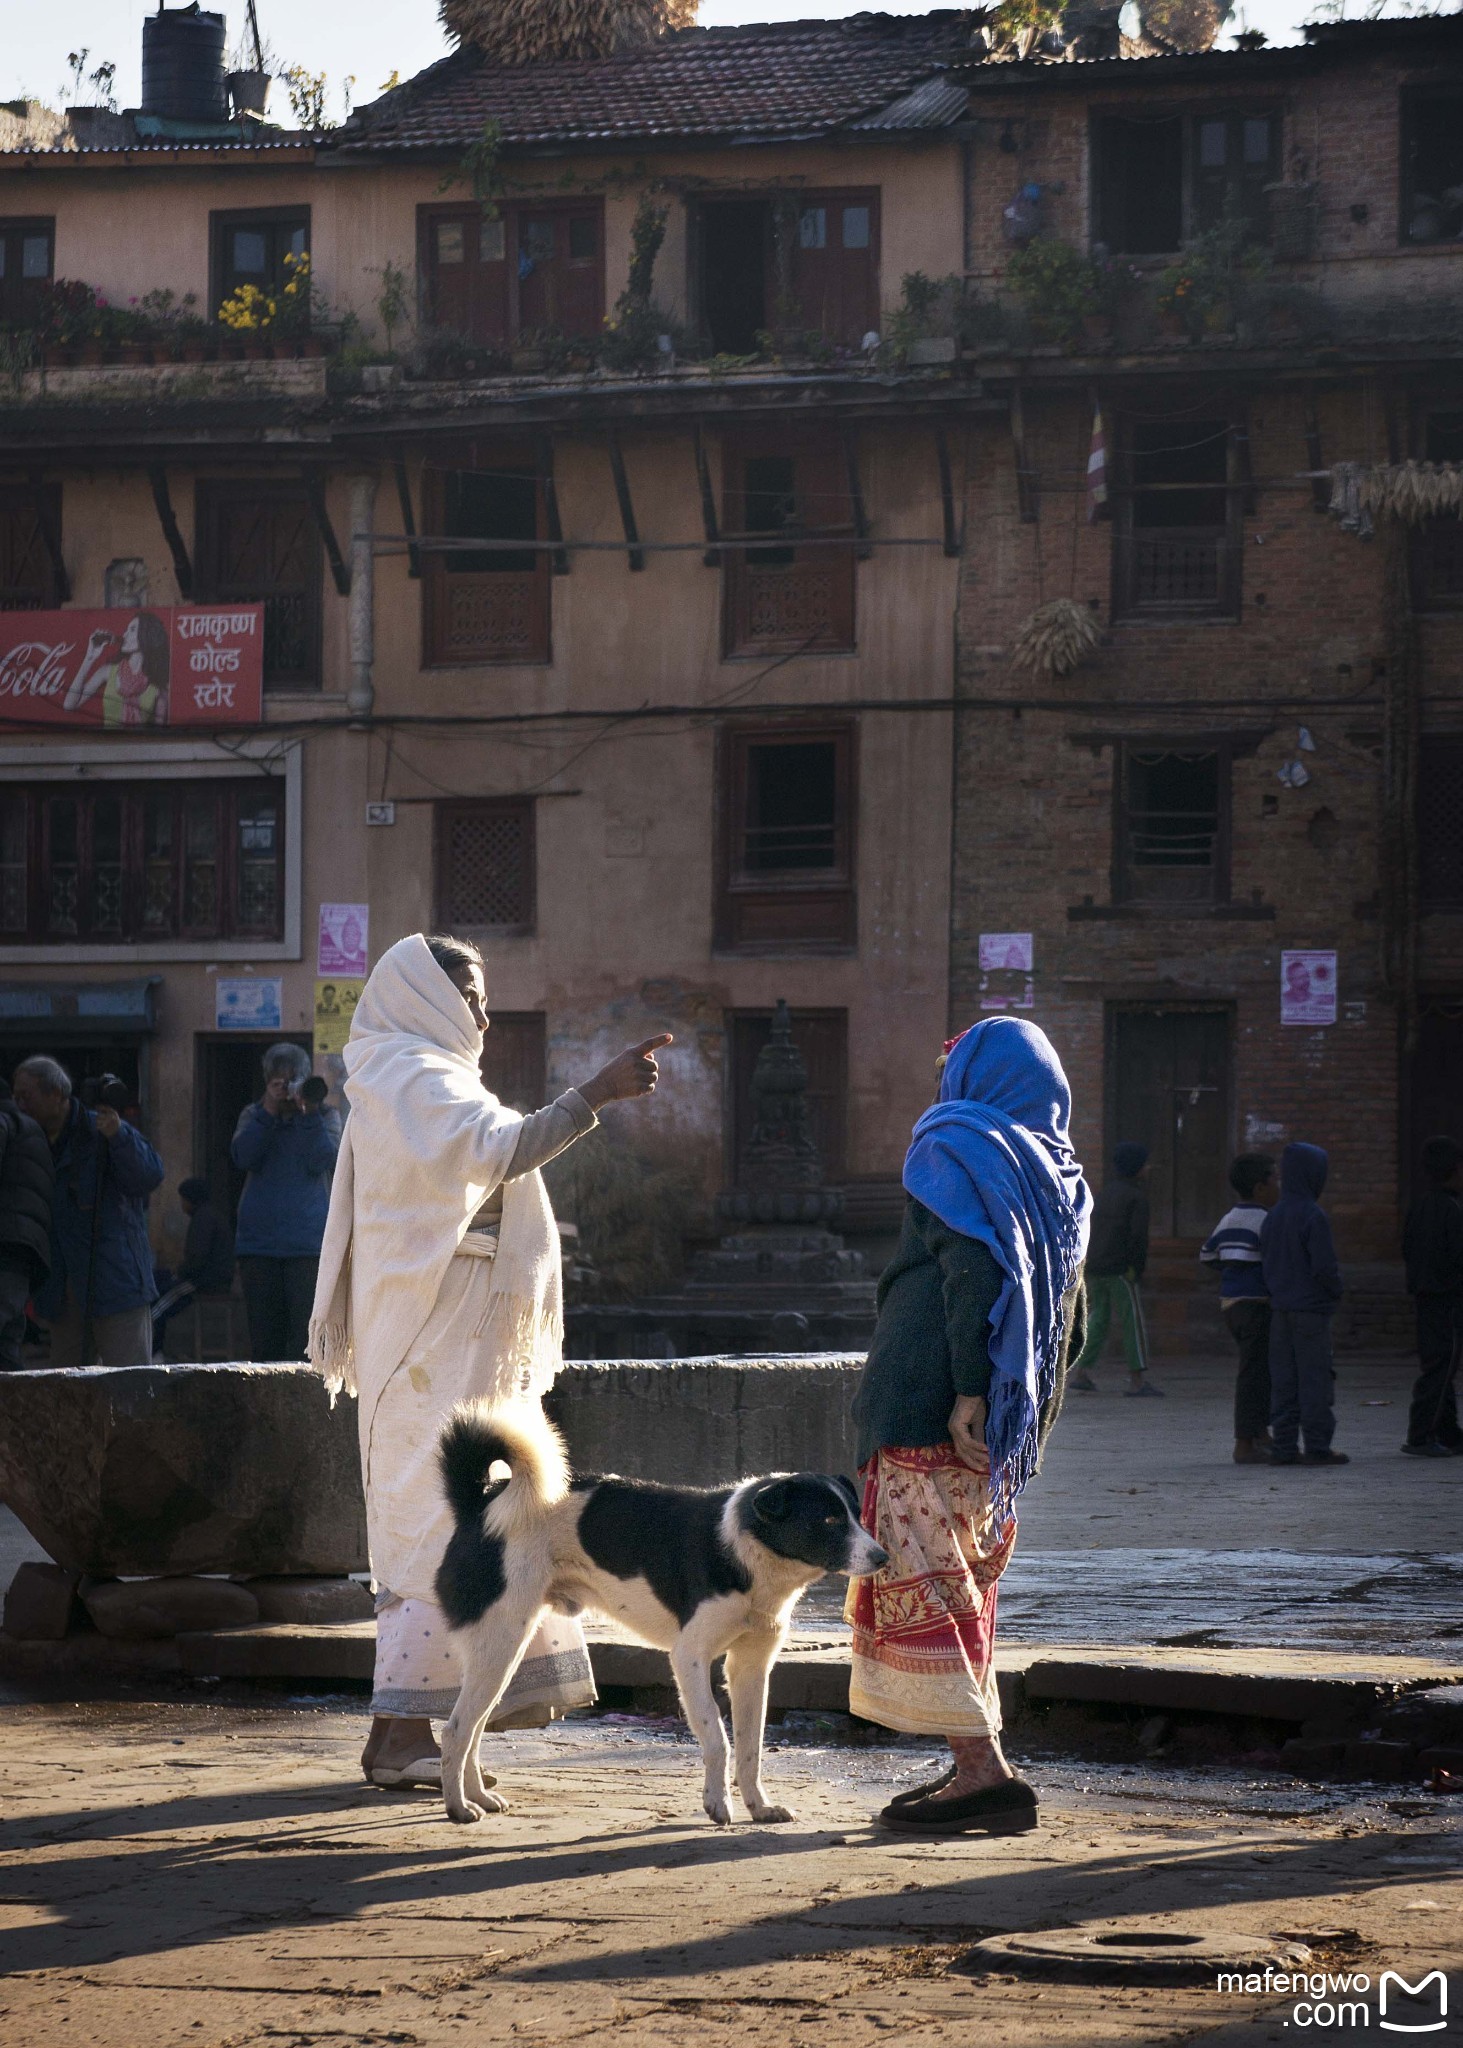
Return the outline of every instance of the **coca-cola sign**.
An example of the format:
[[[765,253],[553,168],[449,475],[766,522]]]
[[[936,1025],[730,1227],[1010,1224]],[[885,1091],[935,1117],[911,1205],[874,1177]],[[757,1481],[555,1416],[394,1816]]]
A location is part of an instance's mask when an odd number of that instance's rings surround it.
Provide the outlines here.
[[[52,725],[119,730],[256,723],[261,717],[264,617],[262,604],[231,606],[12,612],[0,615],[0,726]]]

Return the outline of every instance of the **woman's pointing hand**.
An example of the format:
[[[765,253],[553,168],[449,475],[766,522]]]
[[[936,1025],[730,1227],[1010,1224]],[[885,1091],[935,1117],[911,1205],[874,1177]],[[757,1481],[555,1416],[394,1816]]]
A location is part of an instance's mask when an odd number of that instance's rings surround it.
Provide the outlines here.
[[[602,1106],[615,1101],[637,1098],[654,1092],[658,1076],[657,1051],[673,1043],[673,1034],[663,1033],[650,1038],[620,1054],[589,1081],[579,1086],[578,1092],[592,1110],[598,1111]]]

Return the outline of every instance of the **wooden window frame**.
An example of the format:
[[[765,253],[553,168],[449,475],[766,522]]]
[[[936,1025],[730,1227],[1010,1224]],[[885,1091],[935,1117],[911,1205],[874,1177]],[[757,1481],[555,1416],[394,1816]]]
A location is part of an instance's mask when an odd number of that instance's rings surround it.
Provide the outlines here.
[[[1171,250],[1134,252],[1125,249],[1108,214],[1105,186],[1107,159],[1112,146],[1105,133],[1112,124],[1144,125],[1133,112],[1121,106],[1100,106],[1089,110],[1088,160],[1091,185],[1090,241],[1107,245],[1113,256],[1140,263],[1165,264],[1179,254],[1183,243],[1200,230],[1198,198],[1200,129],[1204,122],[1222,119],[1232,122],[1263,118],[1272,124],[1271,182],[1278,182],[1283,168],[1285,143],[1284,106],[1279,100],[1261,98],[1251,101],[1238,97],[1233,100],[1189,103],[1146,109],[1154,120],[1176,120],[1181,124],[1180,145],[1179,244]],[[1268,244],[1273,230],[1268,222],[1261,240]]]
[[[433,904],[435,922],[439,929],[480,933],[495,938],[533,938],[538,932],[537,806],[533,796],[450,798],[434,804]],[[518,921],[501,924],[481,924],[464,917],[450,902],[450,837],[453,821],[458,817],[485,813],[519,815],[524,821],[524,914]]]
[[[180,943],[281,942],[285,939],[289,880],[289,795],[284,777],[267,778],[279,812],[273,859],[276,880],[274,921],[267,927],[248,923],[239,915],[240,866],[238,842],[241,807],[259,794],[259,777],[209,778],[193,780],[159,777],[124,781],[104,779],[82,783],[7,781],[0,783],[0,802],[19,801],[25,805],[26,926],[0,931],[0,945],[54,949],[136,945],[140,951]],[[120,926],[51,932],[47,914],[51,865],[48,846],[49,804],[62,800],[78,804],[78,901],[86,904],[94,888],[93,811],[98,800],[113,799],[122,805],[122,914]],[[188,807],[206,796],[214,800],[219,872],[217,921],[206,927],[186,922],[185,816]],[[143,822],[146,802],[169,798],[172,812],[173,918],[167,929],[142,923],[144,881]]]
[[[705,325],[707,263],[705,218],[719,204],[763,204],[768,210],[764,275],[765,323],[770,330],[776,323],[775,304],[779,290],[778,209],[785,206],[795,217],[810,207],[841,208],[864,205],[870,209],[869,296],[859,320],[839,338],[840,345],[857,348],[864,333],[881,327],[882,238],[882,187],[878,185],[814,188],[787,187],[752,190],[711,190],[700,193],[695,204],[687,208],[688,266],[692,281],[691,297],[698,325]],[[795,301],[790,313],[791,324],[814,328],[796,300],[797,246],[786,254],[787,286]],[[862,330],[856,336],[852,330],[855,324]]]
[[[1184,527],[1138,528],[1134,522],[1135,505],[1143,490],[1133,481],[1136,454],[1130,439],[1131,420],[1120,420],[1112,496],[1112,569],[1110,615],[1115,624],[1204,620],[1237,623],[1242,614],[1245,499],[1251,487],[1242,470],[1237,421],[1220,405],[1215,408],[1215,417],[1228,417],[1224,481],[1194,485],[1194,491],[1225,492],[1225,522]],[[1141,543],[1147,535],[1172,537],[1175,543],[1185,534],[1197,546],[1208,536],[1218,553],[1215,597],[1163,603],[1139,596],[1139,560]]]
[[[23,240],[44,233],[48,241],[48,267],[45,279],[27,281],[21,273],[12,279],[7,255],[4,275],[0,279],[0,325],[25,325],[27,309],[25,302],[27,286],[50,284],[55,278],[56,242],[56,220],[53,214],[33,215],[0,215],[0,242],[8,243],[13,236],[17,250]]]
[[[470,443],[463,450],[471,459],[453,466],[463,472],[532,471],[538,476],[536,499],[536,540],[533,571],[514,570],[500,573],[532,577],[532,639],[526,651],[447,653],[446,649],[448,582],[448,551],[423,546],[421,586],[422,666],[432,670],[460,670],[484,667],[542,667],[552,665],[552,607],[553,555],[548,540],[547,482],[536,454],[530,449]],[[443,537],[446,518],[446,469],[427,467],[422,474],[423,516],[427,533]],[[489,577],[493,572],[463,572]]]
[[[1442,514],[1407,531],[1410,591],[1413,610],[1420,615],[1456,616],[1463,608],[1463,516]],[[1463,438],[1463,408],[1429,405],[1419,409],[1414,419],[1412,441],[1414,455],[1421,459],[1447,459],[1446,450],[1436,451],[1431,441],[1435,424],[1444,419],[1454,422],[1452,439]],[[1446,581],[1435,573],[1440,550],[1446,557]]]
[[[754,659],[777,653],[850,654],[857,650],[857,560],[859,543],[850,495],[847,520],[803,524],[785,539],[796,559],[784,568],[766,569],[750,560],[751,546],[723,546],[722,609],[723,659]],[[739,542],[749,534],[744,525],[744,462],[764,455],[813,461],[841,479],[846,477],[846,455],[834,434],[770,429],[728,433],[722,441],[723,541]],[[798,637],[786,632],[756,633],[753,622],[757,579],[765,574],[782,577],[800,573],[805,578],[825,566],[839,578],[831,593],[832,628],[824,637]],[[847,539],[846,547],[823,545],[799,549],[797,536],[826,543],[828,538]],[[775,537],[759,545],[777,546]]]
[[[305,234],[305,254],[311,254],[312,217],[310,204],[237,208],[212,211],[209,216],[209,258],[210,302],[207,316],[216,322],[220,304],[238,287],[229,281],[231,272],[226,260],[226,236],[233,229],[257,225],[269,229],[287,225],[303,225]],[[268,289],[267,280],[262,287]]]
[[[1130,736],[1116,742],[1112,797],[1111,901],[1127,911],[1162,917],[1205,916],[1232,903],[1233,742],[1221,734]],[[1211,892],[1205,896],[1167,898],[1137,893],[1130,856],[1130,759],[1135,753],[1167,753],[1214,756],[1217,763],[1217,814],[1212,859],[1210,864]],[[1174,864],[1170,869],[1154,868],[1147,872],[1203,872]]]
[[[506,287],[506,322],[503,336],[463,334],[463,341],[486,350],[511,348],[524,331],[521,314],[522,282],[518,274],[521,220],[526,216],[595,213],[597,251],[594,260],[595,334],[569,338],[593,340],[606,315],[605,226],[603,199],[595,194],[576,198],[550,198],[536,204],[526,199],[502,202],[499,212],[504,228]],[[442,326],[437,316],[436,287],[435,230],[438,222],[456,220],[480,226],[483,210],[475,203],[431,202],[417,206],[417,301],[420,321],[429,329]]]
[[[26,551],[32,555],[38,554],[43,566],[44,582],[35,584],[33,600],[17,601],[25,591],[24,585],[0,583],[0,612],[58,609],[62,601],[55,561],[46,542],[44,529],[47,517],[59,544],[62,533],[63,492],[60,482],[41,483],[39,504],[35,488],[27,485],[0,485],[0,522],[32,520],[35,531]],[[0,568],[8,558],[12,548],[9,539],[0,553]]]
[[[716,898],[714,908],[714,946],[718,952],[769,954],[795,953],[850,954],[857,952],[858,721],[809,718],[790,723],[726,724],[718,730],[716,753]],[[827,870],[790,869],[783,873],[747,869],[742,858],[748,790],[748,757],[753,746],[827,742],[835,745],[835,864]]]
[[[495,1035],[500,1045],[519,1027],[530,1027],[521,1037],[532,1037],[531,1061],[534,1069],[533,1086],[527,1090],[522,1113],[531,1114],[549,1101],[547,1074],[547,1013],[543,1011],[505,1011],[490,1007],[490,1027],[484,1038],[480,1069],[485,1086],[511,1109],[519,1106],[494,1086],[494,1080],[501,1077],[494,1074]]]
[[[256,500],[286,503],[307,512],[311,544],[311,574],[306,583],[306,666],[298,671],[264,673],[264,692],[319,692],[323,686],[323,602],[324,554],[305,482],[273,478],[200,478],[195,488],[195,599],[200,603],[261,602],[267,606],[278,593],[240,585],[220,574],[220,510],[226,505]]]
[[[1400,87],[1398,101],[1397,154],[1397,246],[1408,248],[1458,248],[1456,237],[1445,233],[1426,241],[1416,240],[1407,232],[1416,191],[1416,178],[1412,144],[1412,125],[1416,107],[1430,102],[1449,101],[1455,103],[1463,120],[1463,81],[1456,78],[1430,83],[1416,83]]]
[[[1445,792],[1440,800],[1425,784],[1448,769],[1451,782],[1463,787],[1463,732],[1427,733],[1420,749],[1416,805],[1419,881],[1419,909],[1425,914],[1463,912],[1463,819]],[[1445,810],[1450,819],[1460,818],[1456,831],[1457,857],[1445,864],[1445,869],[1457,876],[1454,886],[1437,886],[1437,876],[1428,857],[1427,811]]]

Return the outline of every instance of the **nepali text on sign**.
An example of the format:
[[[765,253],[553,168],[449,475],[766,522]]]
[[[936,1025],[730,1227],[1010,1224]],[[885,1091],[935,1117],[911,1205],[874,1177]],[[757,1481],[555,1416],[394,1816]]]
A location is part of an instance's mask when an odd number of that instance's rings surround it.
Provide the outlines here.
[[[262,604],[215,607],[155,607],[0,614],[0,726],[51,724],[77,729],[138,730],[153,727],[258,723],[261,717],[264,626]]]

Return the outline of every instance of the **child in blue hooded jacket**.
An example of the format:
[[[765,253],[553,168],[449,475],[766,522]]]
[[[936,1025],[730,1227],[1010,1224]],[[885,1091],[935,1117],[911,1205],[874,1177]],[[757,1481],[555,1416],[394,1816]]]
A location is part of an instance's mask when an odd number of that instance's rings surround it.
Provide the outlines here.
[[[1328,1155],[1321,1147],[1295,1142],[1286,1147],[1280,1160],[1280,1199],[1266,1217],[1260,1235],[1262,1273],[1271,1302],[1270,1348],[1272,1464],[1344,1465],[1349,1457],[1331,1449],[1334,1425],[1331,1318],[1344,1290],[1329,1221],[1318,1202],[1328,1173]]]

